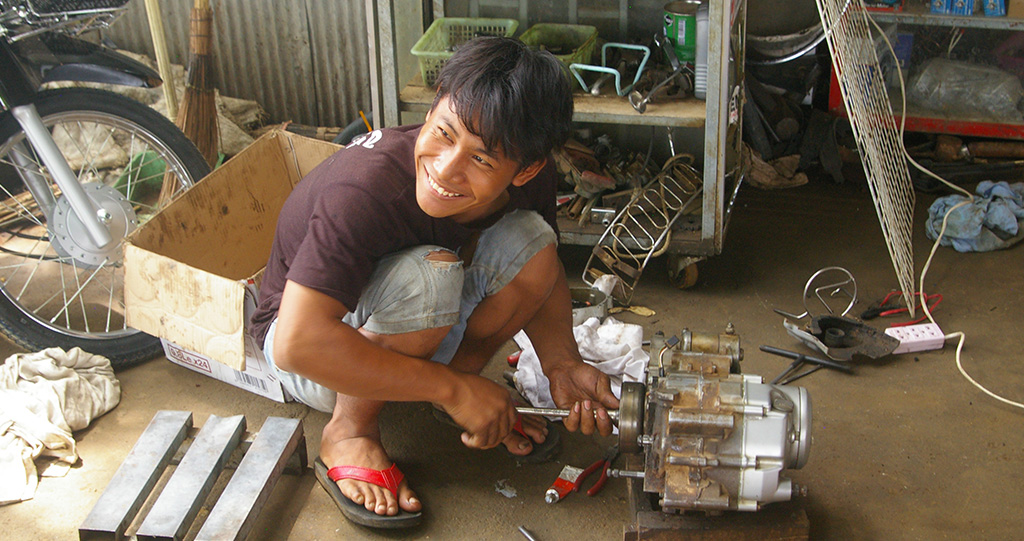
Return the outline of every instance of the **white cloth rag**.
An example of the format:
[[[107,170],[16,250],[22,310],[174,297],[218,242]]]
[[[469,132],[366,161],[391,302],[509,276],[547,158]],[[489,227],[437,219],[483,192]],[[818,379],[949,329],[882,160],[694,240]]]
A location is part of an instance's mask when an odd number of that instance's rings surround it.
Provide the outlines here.
[[[642,349],[643,329],[640,325],[623,323],[610,316],[602,322],[595,316],[574,327],[573,331],[582,359],[610,376],[612,390],[616,397],[621,396],[621,382],[626,381],[643,381],[649,355]],[[518,360],[515,381],[517,389],[534,407],[556,408],[550,393],[549,381],[542,371],[539,358],[525,333],[521,331],[513,338],[522,350]]]
[[[109,359],[74,348],[66,352],[59,348],[49,348],[39,352],[11,355],[0,368],[0,505],[31,499],[37,487],[39,472],[34,461],[41,457],[49,457],[43,476],[62,476],[78,458],[75,441],[70,432],[88,427],[92,419],[105,413],[117,405],[120,398],[120,385],[114,374]]]

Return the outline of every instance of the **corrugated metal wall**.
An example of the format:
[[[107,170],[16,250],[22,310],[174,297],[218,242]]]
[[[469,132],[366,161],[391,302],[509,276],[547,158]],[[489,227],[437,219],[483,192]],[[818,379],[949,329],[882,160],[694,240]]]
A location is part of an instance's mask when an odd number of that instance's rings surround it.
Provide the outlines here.
[[[214,15],[214,51],[218,89],[225,95],[255,100],[270,114],[272,122],[290,121],[315,126],[344,126],[358,117],[358,110],[369,111],[370,93],[365,5],[364,0],[212,0]],[[128,11],[107,33],[119,46],[128,50],[154,56],[143,0],[133,0]],[[171,63],[187,65],[189,13],[193,3],[189,0],[160,0]]]

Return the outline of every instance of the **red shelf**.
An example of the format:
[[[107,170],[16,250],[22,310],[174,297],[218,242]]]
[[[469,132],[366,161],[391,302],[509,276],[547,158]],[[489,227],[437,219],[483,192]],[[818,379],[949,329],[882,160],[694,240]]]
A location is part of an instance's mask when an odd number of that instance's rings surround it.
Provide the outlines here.
[[[953,118],[944,118],[938,113],[930,111],[914,111],[908,107],[910,114],[906,118],[905,131],[912,132],[939,133],[944,134],[991,138],[1024,140],[1024,124],[1018,123],[1001,123],[983,119]],[[835,71],[831,71],[828,108],[830,113],[843,117],[848,116],[842,97]],[[899,122],[900,114],[893,117]],[[894,108],[899,106],[894,103]]]

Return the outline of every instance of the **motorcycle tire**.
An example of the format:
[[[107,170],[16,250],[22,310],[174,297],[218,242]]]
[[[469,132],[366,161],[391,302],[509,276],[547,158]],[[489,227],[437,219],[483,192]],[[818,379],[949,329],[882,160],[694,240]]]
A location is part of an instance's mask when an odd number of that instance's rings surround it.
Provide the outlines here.
[[[0,332],[20,347],[33,351],[51,347],[76,348],[109,358],[115,369],[126,368],[153,357],[161,351],[159,339],[126,326],[124,315],[123,239],[180,193],[206,176],[211,170],[197,149],[173,123],[151,108],[113,92],[84,88],[63,88],[40,92],[33,104],[85,190],[101,207],[114,209],[110,228],[114,241],[100,252],[88,252],[79,240],[86,233],[26,139],[23,130],[9,110],[0,114]],[[28,176],[40,180],[34,185],[48,187],[55,205],[49,221],[25,185]]]

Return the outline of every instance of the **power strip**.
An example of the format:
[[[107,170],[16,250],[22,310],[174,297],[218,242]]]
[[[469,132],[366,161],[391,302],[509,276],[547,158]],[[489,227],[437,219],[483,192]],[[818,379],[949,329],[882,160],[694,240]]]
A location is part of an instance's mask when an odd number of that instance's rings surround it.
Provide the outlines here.
[[[896,354],[934,350],[943,348],[945,337],[938,325],[930,323],[886,328],[884,333],[900,340],[900,345],[891,353]]]

